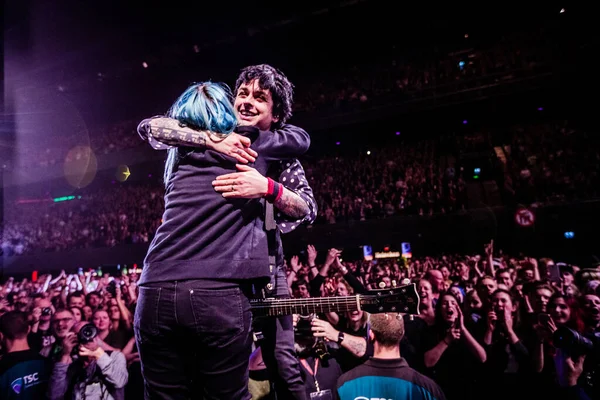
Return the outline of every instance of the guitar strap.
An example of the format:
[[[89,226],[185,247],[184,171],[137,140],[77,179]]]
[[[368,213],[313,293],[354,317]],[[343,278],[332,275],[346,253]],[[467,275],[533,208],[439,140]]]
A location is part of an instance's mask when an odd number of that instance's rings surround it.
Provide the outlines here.
[[[270,279],[268,284],[260,289],[259,293],[256,293],[256,288],[254,288],[254,293],[257,297],[262,298],[272,297],[271,294],[276,288],[276,255],[276,230],[277,228],[274,216],[274,208],[272,203],[265,201],[265,230],[267,234],[268,248],[268,258]],[[261,318],[253,318],[254,341],[259,341],[263,339]]]
[[[265,229],[267,233],[268,247],[269,256],[268,257],[270,278],[270,282],[267,286],[267,290],[270,291],[275,289],[276,279],[276,260],[277,248],[276,231],[277,227],[274,216],[274,205],[266,200],[265,213]]]

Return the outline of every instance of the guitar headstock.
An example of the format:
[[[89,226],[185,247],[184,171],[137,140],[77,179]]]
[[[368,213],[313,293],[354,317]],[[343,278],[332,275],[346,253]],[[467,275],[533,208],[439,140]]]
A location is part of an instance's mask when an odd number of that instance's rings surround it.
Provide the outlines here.
[[[399,286],[394,288],[371,290],[364,294],[360,295],[360,299],[361,309],[369,313],[375,313],[396,312],[406,314],[419,314],[419,305],[420,299],[416,290],[416,285],[413,283],[407,285]]]

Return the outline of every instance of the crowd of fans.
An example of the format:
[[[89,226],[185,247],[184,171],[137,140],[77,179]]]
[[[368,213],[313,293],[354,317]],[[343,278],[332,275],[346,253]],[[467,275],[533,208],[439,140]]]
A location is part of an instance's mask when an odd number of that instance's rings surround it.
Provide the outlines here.
[[[72,134],[55,133],[42,138],[32,146],[17,146],[15,157],[20,168],[42,168],[57,165],[62,166],[65,162],[78,157],[82,151],[91,149],[96,157],[115,152],[139,146],[141,142],[135,133],[139,120],[132,119],[103,127],[84,129]]]
[[[597,137],[585,130],[573,128],[565,122],[524,125],[503,130],[466,136],[444,136],[434,139],[407,141],[396,147],[373,148],[368,154],[364,152],[302,161],[317,201],[319,211],[316,224],[326,224],[384,218],[401,215],[428,216],[458,212],[469,208],[466,188],[469,171],[464,170],[460,162],[460,154],[472,151],[487,151],[500,167],[498,187],[503,187],[504,204],[510,206],[517,204],[540,205],[561,201],[598,199],[600,154]],[[127,183],[111,185],[105,190],[82,193],[82,197],[69,202],[17,204],[6,207],[0,237],[0,245],[4,255],[25,254],[40,251],[59,251],[91,247],[109,247],[121,244],[147,242],[151,240],[162,216],[164,187],[157,179],[153,184],[139,185]],[[500,160],[493,147],[501,148],[504,161]]]
[[[367,108],[394,98],[411,98],[429,89],[435,89],[438,95],[445,91],[456,91],[483,85],[479,78],[487,77],[491,79],[486,85],[512,79],[521,75],[534,73],[539,66],[546,65],[551,53],[542,31],[532,33],[507,36],[492,44],[475,48],[463,44],[459,52],[444,55],[434,54],[425,57],[426,61],[407,61],[398,59],[374,60],[367,65],[340,68],[336,67],[335,71],[319,71],[324,76],[313,76],[306,82],[297,82],[294,111],[298,113],[331,112],[347,111],[360,107]],[[81,130],[73,133],[52,132],[30,146],[17,146],[16,164],[21,168],[37,168],[63,164],[66,158],[77,156],[69,152],[78,146],[87,146],[98,156],[139,146],[143,143],[134,133],[139,120],[129,120],[114,125]],[[424,56],[414,56],[419,59]]]
[[[533,395],[543,398],[580,399],[598,398],[600,358],[600,268],[559,263],[547,258],[514,257],[495,250],[492,241],[480,255],[445,255],[414,258],[342,261],[342,251],[330,249],[320,256],[313,246],[308,247],[305,257],[293,256],[288,260],[288,283],[295,298],[365,294],[368,289],[392,288],[414,282],[420,297],[419,315],[404,315],[405,333],[401,343],[401,355],[411,367],[430,377],[441,386],[448,399],[491,398],[527,398]],[[0,285],[0,326],[4,356],[0,361],[0,383],[7,364],[22,359],[10,354],[17,348],[39,362],[45,373],[40,375],[40,391],[48,391],[55,398],[63,398],[64,393],[85,390],[90,398],[94,390],[108,390],[113,396],[118,391],[129,399],[142,397],[139,357],[131,330],[137,296],[137,271],[116,276],[92,273],[63,273],[57,276],[43,275],[37,281],[8,279]],[[315,333],[300,328],[305,317],[295,316],[297,349],[300,359],[322,357],[317,376],[323,391],[343,373],[363,363],[373,353],[367,339],[369,320],[367,312],[358,310],[314,315],[309,320],[319,328]],[[264,382],[260,350],[254,350],[251,363],[253,399],[268,398],[269,385]],[[77,368],[91,368],[96,365],[96,384],[77,377]],[[303,370],[307,392],[314,391],[314,380]],[[92,329],[97,335],[91,346],[85,339]],[[338,345],[339,332],[344,332],[346,338]],[[570,340],[579,334],[585,339]],[[345,346],[362,341],[363,345]],[[21,338],[20,348],[14,344]]]
[[[439,140],[426,140],[410,145],[378,149],[368,154],[359,154],[355,156],[327,158],[305,165],[320,210],[317,223],[333,223],[353,220],[360,221],[397,215],[431,215],[439,213],[451,213],[465,208],[467,204],[466,193],[466,183],[462,177],[462,173],[446,163],[445,154],[438,151]]]
[[[492,45],[483,45],[471,47],[469,43],[456,51],[442,56],[435,54],[420,55],[419,60],[408,63],[396,57],[377,62],[370,59],[368,65],[351,65],[340,68],[336,67],[335,72],[323,70],[323,76],[312,81],[298,83],[298,92],[295,108],[297,112],[346,111],[361,107],[367,108],[370,104],[396,97],[409,99],[428,89],[436,90],[437,95],[453,91],[469,89],[481,84],[477,78],[488,77],[494,78],[486,83],[496,83],[531,74],[538,68],[548,63],[551,55],[551,50],[547,41],[543,40],[544,32],[538,31],[525,34],[514,34],[503,37]]]
[[[416,284],[420,297],[419,316],[405,318],[406,333],[401,344],[401,354],[413,368],[434,379],[442,388],[449,399],[484,398],[594,398],[598,396],[600,354],[600,268],[557,263],[549,258],[516,257],[494,252],[493,240],[480,255],[450,255],[414,259],[341,262],[342,253],[334,248],[329,250],[322,265],[317,265],[317,251],[309,245],[304,261],[292,256],[288,278],[294,297],[344,296],[364,293],[368,289],[392,288],[410,282]],[[368,321],[361,310],[344,313],[329,313],[320,316],[328,345],[332,346],[331,355],[344,372],[365,361],[369,354],[368,346],[357,348],[334,345],[340,332],[357,337],[366,337]]]
[[[544,203],[567,200],[582,200],[599,197],[600,149],[597,136],[585,130],[577,130],[565,123],[544,124],[516,127],[509,133],[507,143],[510,147],[505,179],[505,189],[509,200],[523,204]]]
[[[121,186],[84,195],[72,201],[16,204],[11,207],[6,207],[5,216],[0,244],[4,255],[17,255],[30,253],[34,251],[61,251],[93,247],[111,247],[118,244],[139,243],[147,243],[153,236],[160,223],[164,209],[163,190],[162,186],[137,185],[139,186]]]
[[[0,362],[2,393],[10,398],[19,394],[25,398],[48,399],[84,398],[97,399],[128,399],[143,398],[143,387],[139,359],[132,331],[133,313],[137,297],[136,274],[125,274],[117,279],[101,274],[67,274],[63,271],[56,277],[45,275],[35,282],[26,279],[17,283],[12,277],[2,283],[0,313],[4,314],[0,322],[3,356]],[[15,386],[15,367],[28,362],[27,366],[17,370],[17,374],[27,371],[32,375],[35,371],[35,380],[20,380]]]

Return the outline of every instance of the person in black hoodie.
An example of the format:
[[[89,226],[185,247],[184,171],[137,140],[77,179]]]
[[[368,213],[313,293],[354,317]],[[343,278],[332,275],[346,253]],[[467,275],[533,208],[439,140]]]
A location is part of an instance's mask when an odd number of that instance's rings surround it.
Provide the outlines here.
[[[302,167],[293,152],[305,146],[305,132],[296,127],[285,124],[292,114],[293,86],[282,72],[269,65],[262,64],[245,67],[241,72],[236,82],[234,110],[238,118],[238,123],[245,127],[255,127],[262,131],[274,130],[273,134],[276,141],[278,162],[273,158],[268,159],[270,166],[266,175],[262,171],[244,164],[255,161],[256,152],[245,146],[251,141],[243,137],[247,142],[228,143],[228,139],[237,139],[237,135],[232,135],[222,142],[210,144],[216,150],[236,158],[238,172],[218,176],[213,183],[215,190],[230,199],[248,199],[265,198],[265,227],[268,243],[271,280],[261,291],[259,285],[255,286],[262,295],[273,297],[290,297],[286,279],[285,265],[280,235],[292,231],[302,224],[309,224],[315,221],[317,210],[316,202]],[[276,318],[264,318],[261,322],[253,324],[258,336],[262,338],[259,343],[265,354],[265,362],[278,397],[299,400],[307,399],[298,361],[294,349],[294,338],[291,316],[280,316]],[[188,127],[181,127],[177,120],[161,117],[154,117],[145,124],[153,129],[154,135],[166,143],[184,146],[198,146],[198,134],[205,135]],[[159,134],[164,131],[168,133],[168,138]],[[270,156],[261,152],[259,157]],[[277,189],[277,196],[270,194]],[[283,185],[281,191],[276,183]]]
[[[264,226],[264,203],[261,198],[245,199],[229,199],[214,190],[212,183],[219,176],[236,171],[236,162],[253,161],[253,169],[265,176],[271,164],[279,160],[299,156],[308,149],[309,137],[303,130],[286,124],[273,133],[258,127],[238,126],[228,91],[224,86],[208,82],[191,86],[174,104],[168,115],[179,122],[169,127],[154,125],[152,119],[143,121],[137,131],[156,149],[170,148],[165,173],[166,193],[163,220],[149,248],[140,282],[140,295],[134,321],[134,326],[145,383],[146,394],[162,398],[197,397],[228,399],[248,399],[248,364],[251,348],[251,315],[249,299],[252,287],[270,279],[267,235]],[[274,203],[286,196],[285,188],[277,182],[267,181],[263,197]],[[263,100],[269,112],[273,114],[271,94],[265,91]],[[182,141],[196,145],[174,147]],[[236,185],[233,181],[228,192],[236,192]],[[182,125],[195,129],[182,130]]]

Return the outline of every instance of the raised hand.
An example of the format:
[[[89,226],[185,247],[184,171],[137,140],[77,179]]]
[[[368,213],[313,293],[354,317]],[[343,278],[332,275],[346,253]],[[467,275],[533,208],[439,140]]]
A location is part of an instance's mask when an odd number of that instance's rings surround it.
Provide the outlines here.
[[[336,259],[341,253],[342,252],[334,248],[330,248],[327,254],[327,256],[325,261],[325,265],[330,265],[334,263]]]
[[[444,339],[445,343],[449,345],[454,342],[460,340],[461,336],[461,330],[456,328],[450,328],[452,329],[448,329],[447,333]]]
[[[314,318],[311,324],[312,325],[313,337],[322,337],[326,339],[324,340],[330,341],[337,342],[339,333],[329,322],[322,320]]]
[[[514,324],[514,319],[511,311],[507,309],[504,309],[503,315],[503,319],[507,332],[509,333],[513,332]]]
[[[63,339],[61,344],[62,346],[62,355],[66,356],[70,356],[73,350],[77,344],[78,343],[77,336],[74,332],[69,332],[65,338]]]
[[[489,331],[493,331],[495,330],[498,319],[497,315],[494,311],[490,311],[487,315],[487,327]]]
[[[317,252],[314,246],[312,245],[308,245],[307,248],[307,259],[309,266],[314,266],[317,256]]]
[[[42,313],[42,309],[39,307],[37,307],[32,310],[32,321],[34,324],[38,322],[40,319]]]
[[[293,271],[296,273],[300,270],[301,267],[299,261],[299,257],[296,255],[290,259],[290,265]]]
[[[457,305],[455,306],[455,310],[457,313],[458,327],[460,331],[460,332],[464,332],[465,328],[464,317],[464,315],[459,305]]]

